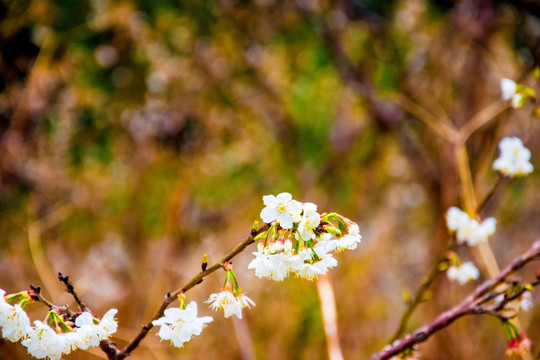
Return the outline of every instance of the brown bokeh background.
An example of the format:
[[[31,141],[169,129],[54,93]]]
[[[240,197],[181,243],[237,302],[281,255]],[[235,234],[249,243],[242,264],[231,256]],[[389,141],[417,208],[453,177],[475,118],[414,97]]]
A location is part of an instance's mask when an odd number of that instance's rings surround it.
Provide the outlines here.
[[[361,359],[382,348],[397,328],[406,304],[402,295],[414,291],[450,239],[443,221],[447,207],[462,205],[454,148],[421,121],[423,114],[459,127],[500,97],[499,80],[506,76],[536,89],[533,70],[540,60],[540,6],[537,1],[303,0],[292,1],[122,0],[1,0],[0,7],[0,286],[10,294],[38,284],[55,304],[73,303],[55,277],[58,270],[70,276],[87,304],[100,316],[111,307],[118,308],[119,331],[113,339],[120,344],[130,340],[157,309],[165,294],[179,287],[198,272],[204,252],[214,263],[247,236],[262,207],[262,195],[289,191],[297,200],[318,203],[320,211],[335,211],[358,222],[364,239],[357,250],[336,255],[339,266],[329,273],[335,288],[341,344],[345,359]],[[212,315],[215,321],[181,350],[160,341],[152,332],[131,359],[326,359],[327,351],[315,283],[291,278],[281,283],[258,279],[248,268],[250,249],[233,259],[242,289],[258,304],[240,321],[225,319],[202,303],[223,284],[223,272],[217,272],[187,294],[187,299],[198,301],[200,315]],[[496,216],[499,228],[490,241],[499,263],[503,266],[540,235],[540,176],[536,173],[526,178],[503,182],[480,216]],[[539,169],[540,121],[531,116],[533,105],[529,103],[521,110],[506,109],[468,138],[467,147],[478,198],[489,192],[498,177],[491,168],[501,136],[519,136],[532,151],[532,163]],[[419,347],[425,359],[503,359],[506,343],[502,325],[492,317],[463,318]],[[458,286],[439,275],[425,301],[412,316],[410,331],[462,299],[474,285]],[[539,312],[536,308],[520,318],[537,354],[540,349]],[[25,347],[0,340],[0,359],[26,359]],[[105,359],[99,350],[74,352],[68,359]],[[41,319],[47,309],[37,303],[27,308],[33,320]],[[456,249],[463,260],[473,260],[469,248]],[[530,279],[534,268],[521,274]]]

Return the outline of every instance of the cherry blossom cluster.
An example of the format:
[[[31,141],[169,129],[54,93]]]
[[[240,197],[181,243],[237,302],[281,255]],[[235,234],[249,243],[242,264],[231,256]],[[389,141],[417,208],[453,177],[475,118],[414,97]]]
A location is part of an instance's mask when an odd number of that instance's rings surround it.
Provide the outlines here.
[[[45,359],[56,360],[76,349],[86,349],[99,345],[100,341],[104,340],[117,331],[117,323],[114,317],[117,312],[116,308],[109,310],[101,320],[96,319],[88,312],[77,313],[71,318],[64,314],[60,314],[58,308],[52,308],[47,314],[45,321],[35,321],[34,326],[30,326],[30,320],[24,310],[25,306],[33,300],[27,291],[6,296],[4,290],[0,289],[0,326],[2,330],[2,337],[13,342],[21,340],[21,344],[26,347],[29,354],[38,359]],[[9,302],[17,302],[13,307]]]
[[[513,177],[525,176],[533,171],[533,165],[529,162],[531,155],[530,149],[525,148],[520,138],[515,137],[505,137],[499,142],[500,156],[494,161],[493,166],[494,170],[500,171],[504,176]]]
[[[161,339],[170,341],[173,346],[181,348],[185,342],[191,341],[192,337],[200,335],[202,331],[208,323],[212,322],[213,318],[209,316],[198,317],[198,310],[196,302],[192,301],[186,306],[184,303],[184,297],[182,293],[179,297],[180,301],[180,308],[165,309],[164,316],[159,319],[152,322],[153,326],[160,326],[160,330],[157,334]]]
[[[261,219],[266,223],[270,224],[269,229],[255,237],[258,242],[257,252],[252,253],[256,256],[250,263],[248,269],[254,269],[256,277],[282,281],[292,273],[298,277],[311,280],[326,274],[330,268],[337,266],[337,261],[330,252],[334,251],[339,252],[345,249],[356,249],[357,245],[361,240],[358,225],[346,218],[336,213],[322,214],[317,213],[317,205],[310,203],[301,203],[293,199],[290,193],[282,193],[275,196],[271,195],[263,196],[263,201],[266,206],[261,212]]]
[[[220,292],[211,294],[206,303],[210,304],[212,310],[216,311],[220,309],[224,311],[225,318],[228,318],[234,314],[238,319],[242,319],[242,311],[245,307],[249,308],[255,304],[242,290],[238,284],[236,277],[234,273],[232,263],[228,262],[223,266],[226,271],[226,275],[224,284]]]
[[[480,243],[488,241],[488,237],[492,235],[495,231],[496,225],[496,219],[491,217],[484,220],[481,223],[475,219],[471,219],[468,214],[456,207],[452,207],[448,209],[446,217],[447,222],[447,226],[453,233],[455,230],[458,244],[466,244],[472,247],[477,245]]]
[[[450,207],[446,213],[447,226],[450,231],[456,233],[456,237],[458,244],[466,244],[471,247],[488,241],[488,237],[492,235],[495,231],[496,225],[496,219],[492,218],[488,218],[481,222],[470,218],[468,214],[456,207]],[[447,276],[450,281],[456,281],[460,284],[463,285],[472,280],[478,279],[479,275],[479,271],[472,262],[461,263],[458,257],[454,254],[450,259],[451,266],[447,269]]]
[[[476,267],[472,262],[466,262],[459,266],[454,265],[449,267],[447,271],[447,275],[448,279],[452,281],[457,281],[461,286],[470,281],[478,279],[479,275],[479,271]]]

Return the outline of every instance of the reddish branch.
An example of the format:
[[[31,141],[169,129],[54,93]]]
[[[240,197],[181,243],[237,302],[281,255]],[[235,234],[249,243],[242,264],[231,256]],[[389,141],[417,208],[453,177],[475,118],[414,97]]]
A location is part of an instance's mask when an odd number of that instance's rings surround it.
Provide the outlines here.
[[[498,285],[503,284],[508,276],[514,272],[524,267],[527,263],[540,258],[540,238],[534,242],[534,243],[527,251],[513,261],[495,277],[478,286],[475,290],[460,303],[449,310],[441,314],[432,322],[418,329],[411,334],[405,337],[372,356],[370,360],[382,360],[391,358],[391,357],[411,348],[416,344],[426,341],[431,336],[438,331],[446,327],[458,318],[472,314],[488,314],[498,316],[496,312],[504,309],[504,305],[516,299],[520,294],[504,298],[495,308],[483,306],[486,301],[493,297],[488,293],[495,289]],[[532,286],[537,286],[539,282],[535,282]],[[501,314],[500,318],[505,318]]]

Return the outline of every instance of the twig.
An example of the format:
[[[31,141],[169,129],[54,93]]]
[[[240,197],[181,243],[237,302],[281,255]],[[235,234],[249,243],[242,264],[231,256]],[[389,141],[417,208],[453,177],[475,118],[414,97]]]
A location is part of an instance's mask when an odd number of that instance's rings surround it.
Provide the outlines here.
[[[61,272],[59,272],[58,275],[58,280],[59,280],[65,284],[67,292],[71,294],[75,300],[81,312],[89,311],[88,310],[86,306],[79,297],[76,292],[69,277],[70,276],[63,276]]]
[[[441,314],[432,322],[416,330],[412,334],[405,337],[372,356],[371,360],[385,360],[406,350],[417,344],[425,341],[436,332],[448,326],[454,321],[459,318],[471,314],[478,314],[487,313],[493,309],[485,308],[481,308],[480,303],[486,294],[505,281],[506,277],[512,273],[522,268],[528,263],[540,257],[540,239],[537,239],[527,251],[515,259],[496,276],[486,281],[480,285],[460,303],[449,310]],[[514,296],[503,299],[501,302],[502,306],[514,299]],[[534,286],[539,285],[539,282],[535,282]]]
[[[440,272],[439,268],[441,264],[448,261],[448,258],[445,256],[438,259],[434,264],[430,270],[429,274],[422,281],[420,288],[417,290],[413,299],[406,310],[402,315],[398,329],[396,331],[389,342],[391,343],[393,342],[401,336],[402,336],[406,329],[409,321],[412,314],[415,310],[422,302],[425,294],[432,284],[437,277]],[[450,250],[451,246],[445,253]]]
[[[507,109],[508,109],[509,105],[508,101],[501,100],[497,100],[486,107],[479,112],[463,125],[459,130],[459,136],[465,143],[469,137],[478,129],[492,120],[498,115]]]
[[[41,288],[37,286],[31,285],[30,286],[31,290],[30,295],[33,300],[42,303],[48,307],[50,309],[56,308],[61,312],[66,313],[71,317],[75,315],[71,310],[70,310],[68,305],[59,306],[54,304],[45,298],[41,293]]]
[[[489,193],[487,193],[475,210],[475,214],[480,214],[481,210],[482,211],[489,201],[493,196],[498,188],[502,183],[504,179],[504,177],[500,175],[499,176],[497,180],[497,181],[492,188]]]
[[[190,280],[187,284],[171,293],[167,294],[158,310],[153,317],[151,321],[144,325],[138,335],[120,351],[112,341],[103,341],[100,343],[100,347],[107,355],[109,359],[118,360],[124,359],[131,354],[131,353],[147,335],[153,327],[152,321],[156,320],[162,317],[167,308],[177,297],[180,293],[184,293],[203,281],[205,277],[219,269],[227,262],[231,260],[235,256],[243,251],[246,247],[255,242],[254,238],[258,234],[268,229],[268,224],[264,224],[257,229],[252,231],[248,238],[238,245],[221,260],[205,270],[200,272]]]

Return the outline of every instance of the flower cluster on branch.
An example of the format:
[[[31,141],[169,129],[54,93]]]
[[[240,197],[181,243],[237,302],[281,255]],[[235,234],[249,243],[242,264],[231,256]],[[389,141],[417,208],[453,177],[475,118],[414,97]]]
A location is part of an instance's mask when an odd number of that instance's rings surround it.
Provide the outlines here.
[[[2,337],[14,342],[21,340],[21,344],[26,347],[29,354],[38,359],[45,359],[56,360],[76,349],[86,350],[90,347],[96,347],[104,340],[108,338],[117,331],[117,323],[114,317],[117,313],[117,309],[110,309],[100,320],[95,318],[88,312],[82,312],[70,315],[66,312],[61,313],[58,307],[52,307],[48,312],[44,321],[36,320],[32,327],[24,308],[36,298],[40,298],[38,294],[28,291],[6,295],[4,290],[0,289],[0,326],[2,330]],[[15,302],[15,305],[11,306],[9,302]]]
[[[263,197],[265,207],[261,212],[261,219],[270,225],[269,229],[257,236],[258,243],[254,258],[247,268],[254,269],[257,277],[281,281],[288,277],[291,273],[301,278],[312,280],[326,274],[330,268],[337,266],[337,261],[330,252],[334,251],[338,252],[347,249],[356,249],[357,245],[361,240],[358,225],[337,213],[321,214],[317,213],[317,205],[310,203],[301,203],[292,199],[292,195],[288,193],[282,193],[276,196],[270,195]]]

